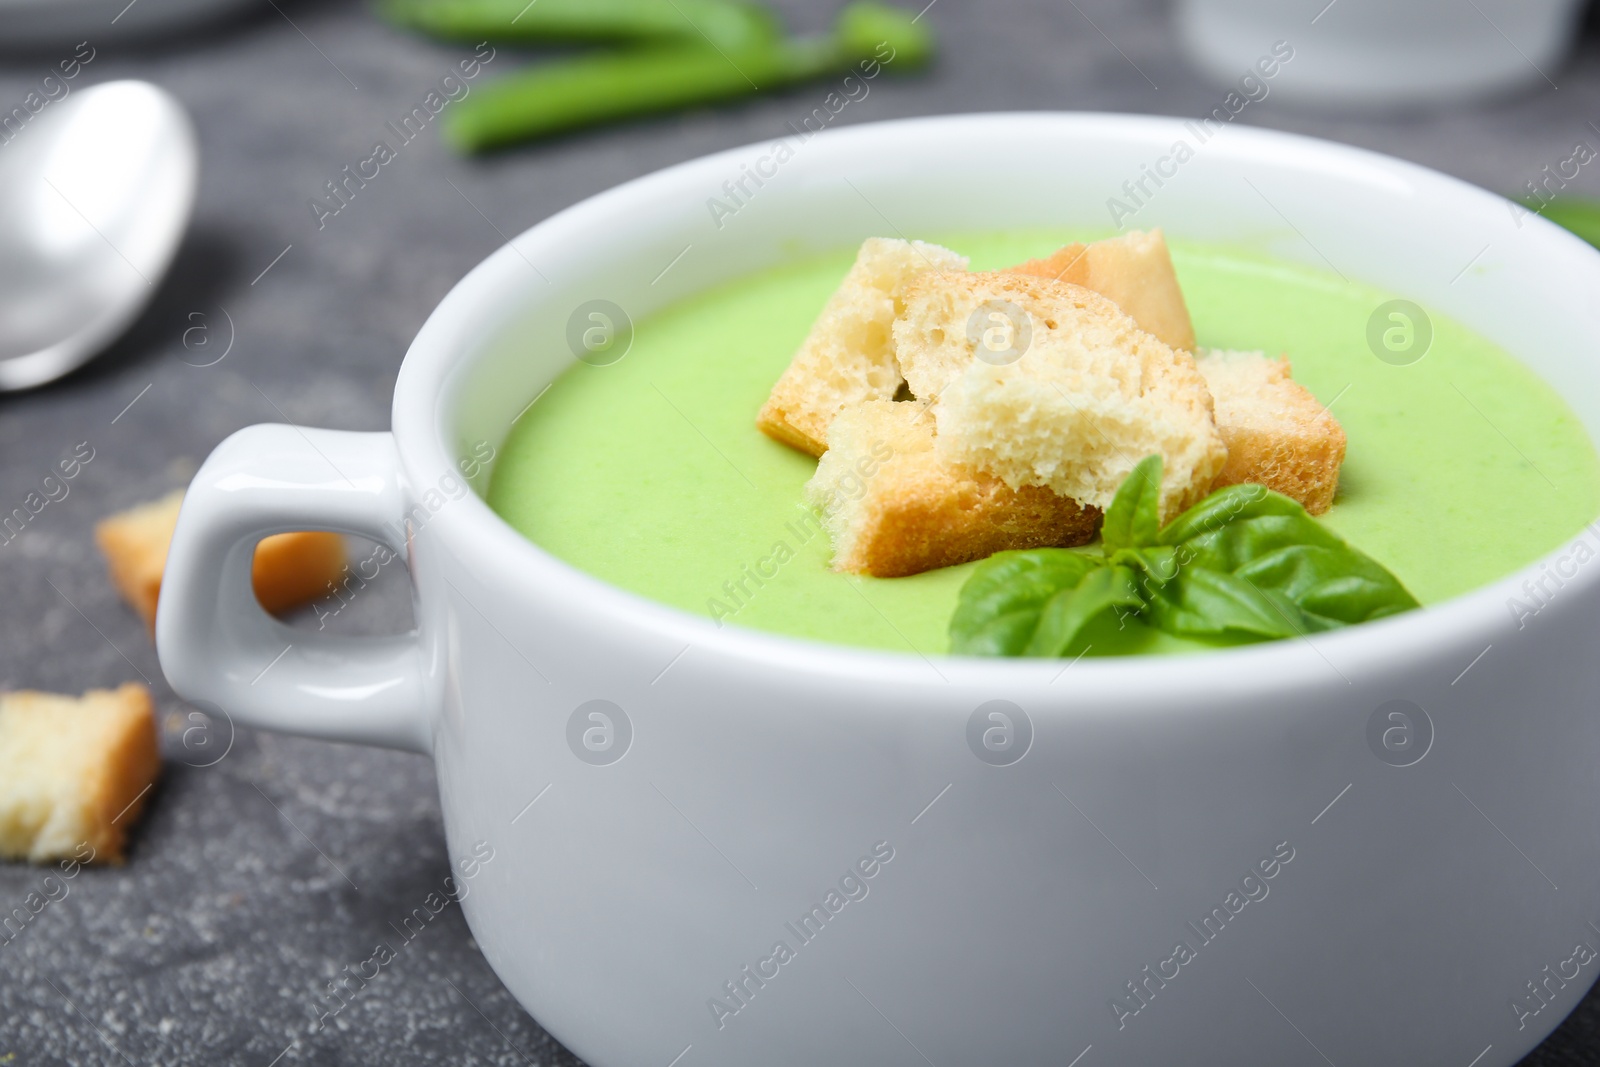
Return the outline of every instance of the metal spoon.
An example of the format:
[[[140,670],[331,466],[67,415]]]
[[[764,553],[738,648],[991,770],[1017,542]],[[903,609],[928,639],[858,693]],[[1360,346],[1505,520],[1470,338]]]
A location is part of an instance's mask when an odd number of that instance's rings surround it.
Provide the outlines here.
[[[128,80],[71,90],[51,101],[37,93],[11,113],[0,112],[0,391],[30,388],[61,377],[99,353],[129,327],[154,294],[179,245],[191,215],[198,178],[198,150],[192,126],[182,106],[167,92],[149,83]]]

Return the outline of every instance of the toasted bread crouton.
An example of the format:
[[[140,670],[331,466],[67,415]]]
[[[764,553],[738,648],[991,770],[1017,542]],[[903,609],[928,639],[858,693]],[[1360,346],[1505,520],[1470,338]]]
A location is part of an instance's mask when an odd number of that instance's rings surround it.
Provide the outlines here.
[[[256,546],[252,566],[252,584],[257,599],[265,610],[274,614],[283,613],[329,594],[331,586],[336,586],[345,578],[346,552],[343,537],[325,530],[284,533],[263,538]]]
[[[157,501],[141,505],[109,517],[96,526],[96,540],[108,562],[113,584],[153,631],[164,566],[184,494],[180,489]],[[256,597],[267,611],[277,613],[304,604],[326,593],[330,583],[339,582],[346,562],[343,540],[338,534],[320,531],[283,533],[262,539],[257,546],[251,573]]]
[[[1214,423],[1210,394],[1188,351],[1175,350],[1143,331],[1109,299],[1076,284],[1014,273],[964,273],[941,271],[922,274],[904,292],[905,311],[893,327],[900,365],[915,396],[934,399],[935,447],[942,462],[992,473],[1013,489],[1041,485],[1084,506],[1104,509],[1136,463],[1154,452],[1164,457],[1161,516],[1165,522],[1204,496],[1226,460],[1226,449]],[[1019,321],[1010,347],[997,359],[982,332],[971,327],[987,315]]]
[[[115,690],[93,690],[78,698],[38,692],[0,693],[0,857],[45,862],[58,860],[121,863],[127,831],[137,820],[161,766],[151,698],[145,686],[131,682]]]
[[[822,511],[824,527],[833,541],[835,570],[884,577],[899,577],[983,558],[1001,550],[1084,544],[1095,537],[1101,514],[1038,485],[1014,489],[992,476],[944,462],[935,452],[933,417],[921,403],[872,400],[841,412],[829,428],[828,447],[806,489],[807,500]]]
[[[965,270],[967,259],[938,245],[894,239],[871,238],[863,242],[854,265],[824,307],[784,374],[780,377],[758,417],[757,426],[770,437],[818,457],[825,451],[828,426],[840,410],[870,399],[892,399],[903,381],[892,349],[891,324],[901,309],[900,292],[907,280],[930,269]]]
[[[1212,487],[1246,483],[1259,484],[1297,500],[1313,515],[1325,513],[1334,499],[1347,439],[1339,423],[1311,393],[1292,379],[1288,359],[1267,357],[1261,352],[1203,351],[1196,363],[1214,398],[1216,423],[1228,450],[1227,461]]]
[[[1046,277],[1081,285],[1110,298],[1143,329],[1174,349],[1193,351],[1196,343],[1192,324],[1161,229],[1147,232],[1134,231],[1087,245],[1071,243],[1045,259],[1032,260],[1008,269],[1012,272]]]

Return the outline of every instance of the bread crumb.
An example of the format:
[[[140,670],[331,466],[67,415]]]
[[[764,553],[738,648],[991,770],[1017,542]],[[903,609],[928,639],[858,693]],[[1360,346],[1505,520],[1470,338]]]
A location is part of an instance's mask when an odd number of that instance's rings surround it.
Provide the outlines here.
[[[0,857],[37,862],[64,861],[122,863],[128,829],[137,821],[161,767],[151,697],[145,686],[130,682],[115,690],[90,690],[80,698],[30,691],[0,694]]]
[[[184,494],[180,489],[156,501],[147,503],[108,517],[96,526],[96,541],[108,562],[112,583],[153,632],[164,566]],[[330,584],[340,581],[346,560],[343,538],[328,531],[282,533],[262,539],[257,545],[252,568],[253,585],[258,600],[267,611],[278,614],[325,595]]]

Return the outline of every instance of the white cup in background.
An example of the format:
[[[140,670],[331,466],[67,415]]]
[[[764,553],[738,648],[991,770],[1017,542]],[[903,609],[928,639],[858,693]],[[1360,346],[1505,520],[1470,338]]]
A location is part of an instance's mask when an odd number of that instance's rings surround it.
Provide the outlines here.
[[[1277,42],[1288,41],[1294,54],[1273,79],[1270,91],[1295,103],[1326,106],[1397,107],[1446,103],[1558,84],[1559,68],[1576,34],[1582,7],[1580,0],[1339,0],[1286,4],[1279,0],[1177,0],[1175,14],[1181,40],[1190,60],[1207,75],[1231,84],[1255,68]]]

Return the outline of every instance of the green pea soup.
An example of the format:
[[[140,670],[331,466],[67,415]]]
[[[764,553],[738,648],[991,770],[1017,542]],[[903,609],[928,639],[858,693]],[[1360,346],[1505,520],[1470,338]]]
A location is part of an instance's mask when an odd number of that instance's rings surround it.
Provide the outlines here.
[[[574,566],[621,588],[727,625],[868,648],[939,654],[948,652],[947,622],[973,563],[893,580],[840,574],[829,569],[831,546],[801,498],[816,461],[766,437],[755,428],[755,414],[851,262],[851,248],[729,282],[637,323],[627,356],[607,367],[575,363],[517,423],[501,449],[487,496],[492,508],[526,537]],[[1287,354],[1297,379],[1329,407],[1348,433],[1348,449],[1335,504],[1320,520],[1393,571],[1426,606],[1502,577],[1560,545],[1600,512],[1600,458],[1579,420],[1548,384],[1495,345],[1442,316],[1432,315],[1432,342],[1415,362],[1380,360],[1367,339],[1373,314],[1395,295],[1240,248],[1171,241],[1172,255],[1201,346]],[[960,235],[938,241],[971,257],[973,269],[996,269],[1096,235],[1033,231]],[[1207,647],[1130,624],[1107,622],[1090,635],[1098,653],[1177,652]]]

